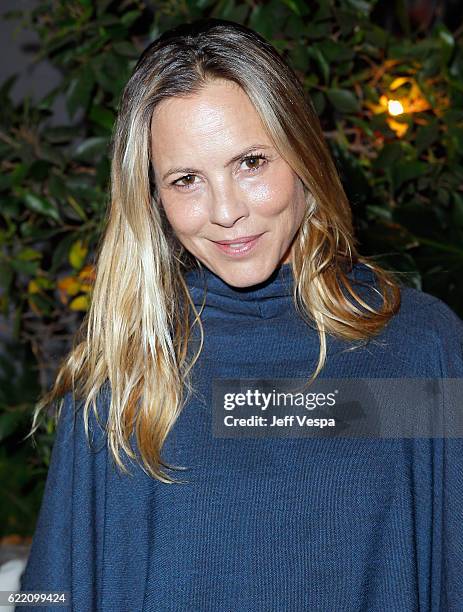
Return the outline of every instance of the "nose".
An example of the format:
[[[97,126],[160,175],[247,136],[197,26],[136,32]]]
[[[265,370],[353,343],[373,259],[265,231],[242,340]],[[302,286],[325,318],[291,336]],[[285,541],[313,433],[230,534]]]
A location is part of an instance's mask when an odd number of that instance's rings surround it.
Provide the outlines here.
[[[226,178],[224,180],[218,181],[210,185],[210,194],[209,219],[211,223],[227,227],[231,227],[240,219],[249,216],[249,209],[245,199],[244,195],[233,181]]]

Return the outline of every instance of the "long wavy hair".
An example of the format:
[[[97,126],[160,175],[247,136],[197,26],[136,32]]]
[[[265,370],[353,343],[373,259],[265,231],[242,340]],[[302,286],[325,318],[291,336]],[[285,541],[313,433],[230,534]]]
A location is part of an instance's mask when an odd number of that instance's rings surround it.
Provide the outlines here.
[[[326,362],[327,333],[355,343],[376,336],[400,307],[400,288],[394,275],[357,252],[350,206],[323,135],[319,120],[297,77],[273,46],[252,30],[233,22],[209,19],[179,26],[164,33],[143,51],[123,92],[111,143],[111,191],[105,227],[95,257],[96,274],[90,307],[73,341],[73,348],[61,363],[53,388],[35,405],[31,435],[38,426],[38,417],[44,406],[61,399],[56,416],[57,421],[67,392],[82,399],[87,438],[90,404],[99,423],[96,398],[106,383],[110,389],[106,428],[108,447],[121,471],[128,472],[121,458],[121,451],[136,459],[130,440],[135,433],[140,465],[146,473],[164,483],[177,483],[162,468],[185,469],[168,465],[161,457],[162,446],[192,391],[191,371],[203,347],[202,307],[197,312],[184,278],[185,271],[202,265],[177,240],[166,218],[157,192],[151,160],[151,119],[157,104],[171,97],[193,95],[215,78],[226,79],[239,85],[250,98],[274,146],[303,182],[307,205],[305,215],[293,244],[294,305],[303,318],[318,330],[320,348],[318,364],[308,383],[313,382]],[[363,300],[349,280],[348,273],[358,261],[364,264],[377,276],[374,290],[382,301],[377,309]],[[199,349],[192,355],[188,342],[196,325],[200,333]]]

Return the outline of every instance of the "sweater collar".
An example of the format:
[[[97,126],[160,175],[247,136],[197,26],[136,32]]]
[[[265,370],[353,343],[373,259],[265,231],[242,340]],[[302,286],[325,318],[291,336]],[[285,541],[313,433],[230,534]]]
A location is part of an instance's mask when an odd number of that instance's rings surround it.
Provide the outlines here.
[[[207,287],[206,296],[206,304],[209,314],[221,315],[221,311],[228,316],[238,316],[247,315],[252,317],[267,318],[273,317],[286,311],[290,308],[292,302],[293,278],[291,263],[285,263],[277,267],[268,279],[261,283],[249,287],[237,288],[228,284],[220,277],[204,266],[200,269],[196,268],[188,272],[185,277],[192,298],[197,308],[201,306],[204,295],[205,287]]]
[[[207,283],[208,292],[227,297],[243,300],[251,300],[286,296],[291,294],[292,290],[293,276],[291,263],[285,263],[276,268],[269,278],[263,282],[249,287],[237,288],[230,285],[204,265],[201,271],[197,268],[187,273],[186,277],[187,283],[190,287],[201,288]]]
[[[264,318],[270,318],[282,315],[290,310],[293,304],[293,295],[294,279],[291,262],[278,266],[266,281],[249,287],[236,288],[228,284],[220,277],[203,265],[201,269],[196,268],[186,273],[185,279],[196,307],[201,307],[206,286],[206,308],[205,315],[240,317],[245,316]],[[374,283],[374,274],[363,264],[357,263],[347,275],[351,280],[370,283]]]

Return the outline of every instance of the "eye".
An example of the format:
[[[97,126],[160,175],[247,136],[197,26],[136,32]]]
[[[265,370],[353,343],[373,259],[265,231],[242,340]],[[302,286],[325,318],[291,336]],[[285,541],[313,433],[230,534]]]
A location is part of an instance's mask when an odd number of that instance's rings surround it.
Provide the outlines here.
[[[267,163],[267,157],[262,154],[251,154],[243,158],[242,163],[246,163],[248,165],[247,172],[255,172],[261,168],[261,167]]]
[[[253,167],[247,169],[247,172],[251,174],[255,174],[260,168],[266,164],[268,160],[267,156],[262,153],[252,153],[242,158],[241,163],[254,164],[260,160],[264,163],[258,163]],[[195,178],[196,174],[185,174],[185,175],[174,181],[170,184],[183,190],[190,189],[194,186],[195,182],[188,182],[182,185],[179,181],[187,181]]]
[[[196,175],[190,174],[188,174],[172,182],[172,185],[174,185],[183,189],[187,189],[193,186],[195,183],[194,179],[196,178]],[[183,184],[181,182],[182,180]]]

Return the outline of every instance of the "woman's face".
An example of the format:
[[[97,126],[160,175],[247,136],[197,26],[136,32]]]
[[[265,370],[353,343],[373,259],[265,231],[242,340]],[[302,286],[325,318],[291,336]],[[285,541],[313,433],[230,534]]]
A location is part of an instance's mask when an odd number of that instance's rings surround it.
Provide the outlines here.
[[[291,245],[303,218],[306,206],[302,182],[285,161],[279,155],[266,134],[256,110],[243,90],[233,82],[222,80],[213,80],[196,94],[184,98],[172,97],[160,103],[153,114],[152,125],[152,162],[159,196],[167,217],[177,237],[187,250],[228,284],[237,287],[246,287],[265,281],[280,263],[291,261]],[[218,245],[217,241],[233,241],[232,246]],[[247,243],[243,242],[255,236],[259,238]]]

